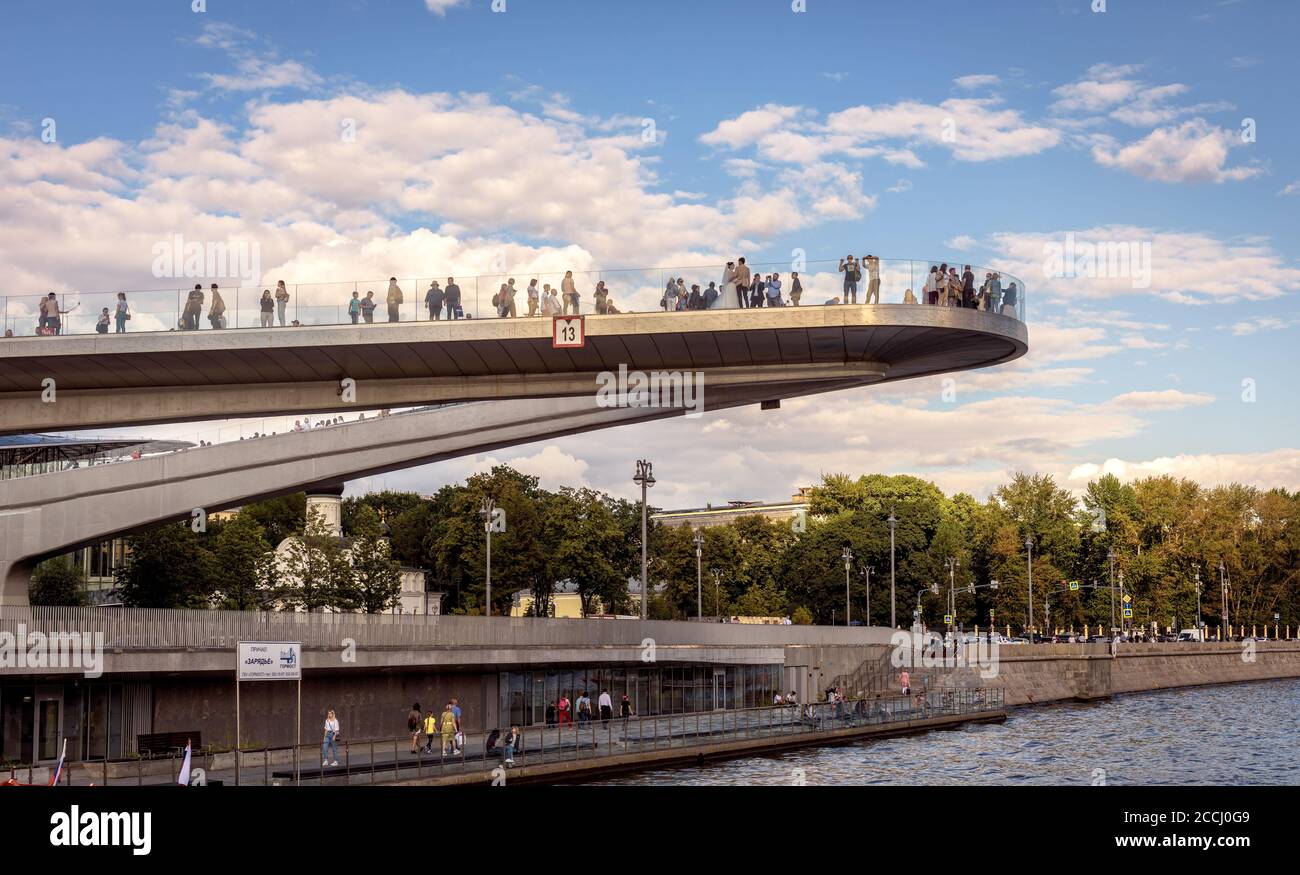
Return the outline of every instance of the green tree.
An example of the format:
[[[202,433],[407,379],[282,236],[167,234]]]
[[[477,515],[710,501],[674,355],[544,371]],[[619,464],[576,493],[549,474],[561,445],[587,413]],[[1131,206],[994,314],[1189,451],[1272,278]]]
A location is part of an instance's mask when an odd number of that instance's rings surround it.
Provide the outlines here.
[[[207,608],[217,584],[216,566],[205,535],[193,532],[188,523],[171,523],[130,535],[125,540],[125,561],[116,571],[116,585],[125,605],[131,607],[182,608]]]
[[[355,608],[352,569],[339,539],[334,534],[319,511],[313,508],[302,528],[286,549],[282,571],[275,592],[276,599],[283,610],[299,609],[310,612],[328,607]]]
[[[86,591],[86,580],[84,574],[64,556],[39,563],[33,572],[29,587],[29,601],[32,605],[53,606],[85,606],[88,602]]]
[[[384,538],[378,514],[368,505],[362,504],[354,513],[351,545],[352,587],[347,603],[367,613],[379,613],[390,610],[400,602],[401,588],[401,567],[391,556],[388,542]]]
[[[239,610],[265,610],[276,587],[277,568],[274,554],[265,538],[263,528],[256,519],[241,512],[223,524],[215,538],[213,551],[216,567],[220,569],[213,595],[213,605],[219,609]]]

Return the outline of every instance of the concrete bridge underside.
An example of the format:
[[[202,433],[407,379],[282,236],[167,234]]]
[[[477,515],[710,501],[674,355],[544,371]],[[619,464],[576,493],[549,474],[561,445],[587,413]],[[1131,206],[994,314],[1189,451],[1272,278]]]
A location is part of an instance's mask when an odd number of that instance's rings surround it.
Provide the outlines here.
[[[136,460],[0,481],[0,604],[26,604],[31,569],[36,562],[76,547],[190,516],[195,507],[211,512],[321,484],[333,483],[534,441],[684,414],[681,408],[600,407],[591,395],[581,397],[470,403],[296,433],[228,443]],[[859,378],[809,383],[711,388],[706,399],[709,411],[861,385]]]
[[[591,395],[599,372],[620,369],[701,372],[709,387],[856,377],[859,383],[890,381],[1001,364],[1027,352],[1027,327],[1013,317],[958,308],[897,305],[854,305],[594,316],[586,319],[586,345],[580,349],[554,349],[548,317],[309,327],[10,338],[0,344],[0,434],[406,406],[465,401]],[[355,402],[340,396],[343,379],[356,381]]]

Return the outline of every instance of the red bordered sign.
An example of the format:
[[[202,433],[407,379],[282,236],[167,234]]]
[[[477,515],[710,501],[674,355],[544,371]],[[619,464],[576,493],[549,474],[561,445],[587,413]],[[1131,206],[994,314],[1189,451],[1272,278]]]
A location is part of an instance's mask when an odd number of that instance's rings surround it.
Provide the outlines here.
[[[571,315],[569,316],[553,316],[552,348],[585,348],[585,324],[583,315]]]

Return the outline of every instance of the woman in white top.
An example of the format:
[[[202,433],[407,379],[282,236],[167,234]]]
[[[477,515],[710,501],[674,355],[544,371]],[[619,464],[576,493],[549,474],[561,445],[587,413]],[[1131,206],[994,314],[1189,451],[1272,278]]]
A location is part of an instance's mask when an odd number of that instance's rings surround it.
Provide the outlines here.
[[[327,712],[327,716],[324,725],[324,737],[322,745],[322,766],[338,766],[336,743],[340,733],[340,725],[335,713],[332,709]]]

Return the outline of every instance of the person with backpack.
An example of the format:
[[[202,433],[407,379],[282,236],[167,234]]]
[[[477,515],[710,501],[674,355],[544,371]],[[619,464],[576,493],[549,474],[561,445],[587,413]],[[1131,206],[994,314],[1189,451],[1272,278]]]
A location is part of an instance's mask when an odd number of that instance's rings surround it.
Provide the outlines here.
[[[843,286],[844,298],[844,303],[851,303],[856,304],[857,289],[861,276],[860,269],[858,263],[852,255],[848,255],[846,259],[841,259],[838,270],[844,274]]]
[[[218,284],[213,283],[210,288],[212,297],[209,310],[208,319],[213,329],[224,329],[227,325],[225,314],[226,310],[226,306],[222,297],[219,292]]]
[[[419,748],[420,733],[422,726],[422,714],[419,702],[413,704],[412,708],[408,713],[408,731],[411,735],[412,753],[417,753]]]

